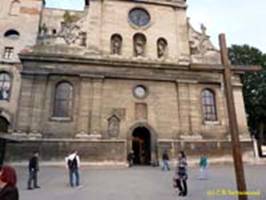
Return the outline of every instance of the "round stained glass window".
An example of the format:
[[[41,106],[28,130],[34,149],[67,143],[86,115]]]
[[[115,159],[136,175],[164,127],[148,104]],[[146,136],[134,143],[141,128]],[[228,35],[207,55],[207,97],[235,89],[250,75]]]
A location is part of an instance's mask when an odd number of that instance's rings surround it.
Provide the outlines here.
[[[145,10],[141,8],[136,8],[132,9],[129,13],[129,21],[135,25],[140,27],[148,25],[150,21],[150,17],[149,13]]]

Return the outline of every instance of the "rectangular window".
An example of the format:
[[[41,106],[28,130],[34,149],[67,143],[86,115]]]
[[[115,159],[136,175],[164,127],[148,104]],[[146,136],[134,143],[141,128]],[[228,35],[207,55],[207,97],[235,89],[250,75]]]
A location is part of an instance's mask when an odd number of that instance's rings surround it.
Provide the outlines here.
[[[14,47],[5,47],[3,57],[5,59],[12,59],[14,54]]]

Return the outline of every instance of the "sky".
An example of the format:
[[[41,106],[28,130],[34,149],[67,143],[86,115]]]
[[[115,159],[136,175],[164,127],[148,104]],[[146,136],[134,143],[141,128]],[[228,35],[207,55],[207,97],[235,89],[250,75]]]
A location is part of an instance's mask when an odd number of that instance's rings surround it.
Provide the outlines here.
[[[211,39],[215,46],[218,47],[218,37],[219,33],[225,33],[226,35],[228,47],[232,44],[236,44],[240,45],[245,44],[255,47],[266,53],[266,10],[266,0],[197,0],[187,0],[188,6],[188,16],[190,19],[191,23],[196,30],[200,30],[200,24],[204,24],[207,28],[207,34],[211,36]],[[52,7],[70,9],[76,9],[80,10],[83,9],[84,0],[46,0],[46,7]]]

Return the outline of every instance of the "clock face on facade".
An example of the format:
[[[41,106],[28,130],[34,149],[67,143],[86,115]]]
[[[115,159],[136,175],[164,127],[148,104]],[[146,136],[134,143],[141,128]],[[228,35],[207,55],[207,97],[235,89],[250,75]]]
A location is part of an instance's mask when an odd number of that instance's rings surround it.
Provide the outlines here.
[[[142,26],[146,26],[150,21],[150,17],[149,13],[145,10],[141,8],[136,8],[132,9],[129,13],[129,18],[130,22],[137,26],[142,27]]]
[[[147,95],[147,90],[144,86],[140,85],[138,87],[137,85],[134,89],[134,96],[141,99],[146,97]]]

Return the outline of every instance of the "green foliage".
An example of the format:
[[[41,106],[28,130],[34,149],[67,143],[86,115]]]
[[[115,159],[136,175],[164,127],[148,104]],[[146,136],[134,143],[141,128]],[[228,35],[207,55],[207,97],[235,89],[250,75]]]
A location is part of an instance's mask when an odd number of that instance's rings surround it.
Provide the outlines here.
[[[229,50],[229,57],[232,64],[239,65],[247,65],[247,67],[250,65],[259,65],[263,67],[263,71],[257,72],[247,73],[242,76],[243,86],[243,92],[245,103],[246,110],[248,115],[248,123],[253,133],[259,132],[257,130],[258,124],[266,119],[266,55],[256,48],[245,45],[240,46],[238,45],[233,45]]]
[[[65,11],[65,12],[63,16],[64,21],[65,23],[69,23],[70,24],[75,22],[79,20],[79,17],[78,16],[74,14],[70,14],[70,12],[69,11]]]

